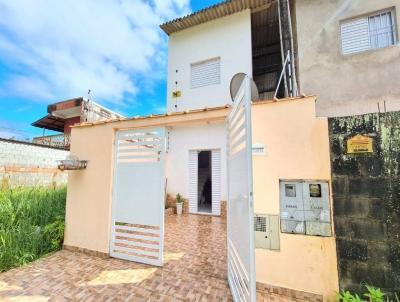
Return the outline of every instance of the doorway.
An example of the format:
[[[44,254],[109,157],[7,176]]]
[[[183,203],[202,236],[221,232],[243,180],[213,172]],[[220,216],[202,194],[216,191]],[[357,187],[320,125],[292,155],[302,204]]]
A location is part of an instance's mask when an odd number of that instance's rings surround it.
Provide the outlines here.
[[[212,213],[212,178],[211,151],[200,151],[198,154],[198,171],[197,175],[198,195],[197,202],[198,208],[198,212],[208,213]]]
[[[189,213],[196,214],[201,214],[218,216],[222,213],[220,211],[221,193],[221,149],[215,149],[211,150],[189,150],[189,161],[188,166],[189,170],[188,185]]]

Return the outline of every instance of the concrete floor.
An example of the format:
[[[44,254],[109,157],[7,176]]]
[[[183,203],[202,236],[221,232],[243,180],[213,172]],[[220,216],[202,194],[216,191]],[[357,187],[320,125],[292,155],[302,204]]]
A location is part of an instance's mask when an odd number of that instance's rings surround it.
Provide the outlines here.
[[[104,259],[80,253],[63,250],[52,255],[41,259],[29,265],[0,274],[0,301],[99,301],[232,301],[226,278],[226,220],[217,217],[194,215],[178,217],[174,215],[166,217],[165,230],[165,265],[160,268],[112,258]]]

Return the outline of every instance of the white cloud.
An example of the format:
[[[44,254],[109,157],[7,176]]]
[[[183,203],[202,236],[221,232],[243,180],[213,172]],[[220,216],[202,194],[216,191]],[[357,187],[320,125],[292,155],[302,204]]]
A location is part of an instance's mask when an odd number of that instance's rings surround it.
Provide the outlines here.
[[[88,89],[92,90],[95,98],[117,105],[125,105],[123,100],[132,100],[140,90],[137,83],[159,79],[165,68],[165,37],[158,27],[160,23],[189,12],[189,0],[104,0],[100,1],[88,0],[57,1],[51,0],[0,0],[0,60],[12,67],[13,72],[0,88],[1,95],[6,93],[38,100],[55,101],[60,97],[65,98],[85,95]]]

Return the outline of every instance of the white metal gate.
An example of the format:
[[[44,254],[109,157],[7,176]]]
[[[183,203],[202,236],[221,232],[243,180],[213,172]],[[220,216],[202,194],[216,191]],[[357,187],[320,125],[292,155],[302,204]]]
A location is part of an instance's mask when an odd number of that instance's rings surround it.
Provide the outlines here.
[[[256,301],[255,260],[253,221],[254,223],[252,168],[251,107],[251,93],[250,78],[246,75],[234,99],[233,105],[227,119],[228,165],[228,211],[227,215],[228,219],[227,223],[228,231],[228,279],[234,301],[247,301],[251,302]]]
[[[165,173],[164,169],[165,141],[165,128],[148,128],[144,129],[126,130],[116,132],[114,180],[111,231],[110,255],[114,257],[153,265],[162,266],[163,262],[164,216],[164,197]]]

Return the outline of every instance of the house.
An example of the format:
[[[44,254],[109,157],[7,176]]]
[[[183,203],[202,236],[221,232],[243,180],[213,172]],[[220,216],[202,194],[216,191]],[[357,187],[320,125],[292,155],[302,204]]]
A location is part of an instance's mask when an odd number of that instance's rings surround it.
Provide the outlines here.
[[[368,72],[377,74],[380,67],[365,62],[387,62],[399,64],[395,22],[397,1],[313,1],[297,0],[290,6],[288,1],[252,0],[239,1],[230,0],[160,25],[169,38],[167,93],[167,113],[107,122],[88,122],[72,127],[71,153],[89,162],[86,170],[70,172],[67,205],[65,246],[119,258],[159,265],[163,265],[162,240],[147,246],[128,247],[117,241],[121,231],[146,233],[163,239],[163,201],[166,193],[173,195],[179,193],[189,199],[189,214],[220,216],[227,202],[229,280],[233,291],[241,292],[244,301],[253,301],[255,289],[261,295],[273,292],[294,299],[300,297],[307,301],[328,301],[339,289],[338,256],[333,220],[330,146],[327,117],[376,111],[377,95],[384,96],[383,108],[396,111],[396,87],[392,84],[395,68],[385,63],[386,74],[379,79],[384,85],[373,86]],[[253,97],[252,105],[247,105],[251,97],[250,80],[246,76],[236,94],[230,95],[230,80],[238,73],[245,73],[253,78],[259,94]],[[368,42],[360,49],[358,24],[371,35],[373,29],[387,37],[374,44],[372,36],[364,37]],[[388,22],[385,31],[381,27],[383,19]],[[358,94],[358,84],[365,88]]]
[[[70,145],[70,135],[71,131],[70,127],[75,124],[78,123],[90,121],[105,120],[119,118],[123,118],[123,116],[108,109],[92,101],[79,96],[78,98],[70,99],[48,105],[47,110],[48,114],[47,115],[32,123],[32,126],[42,128],[44,133],[46,129],[49,130],[64,133],[54,135],[42,136],[33,138],[33,143],[44,145],[60,147],[69,149]]]

